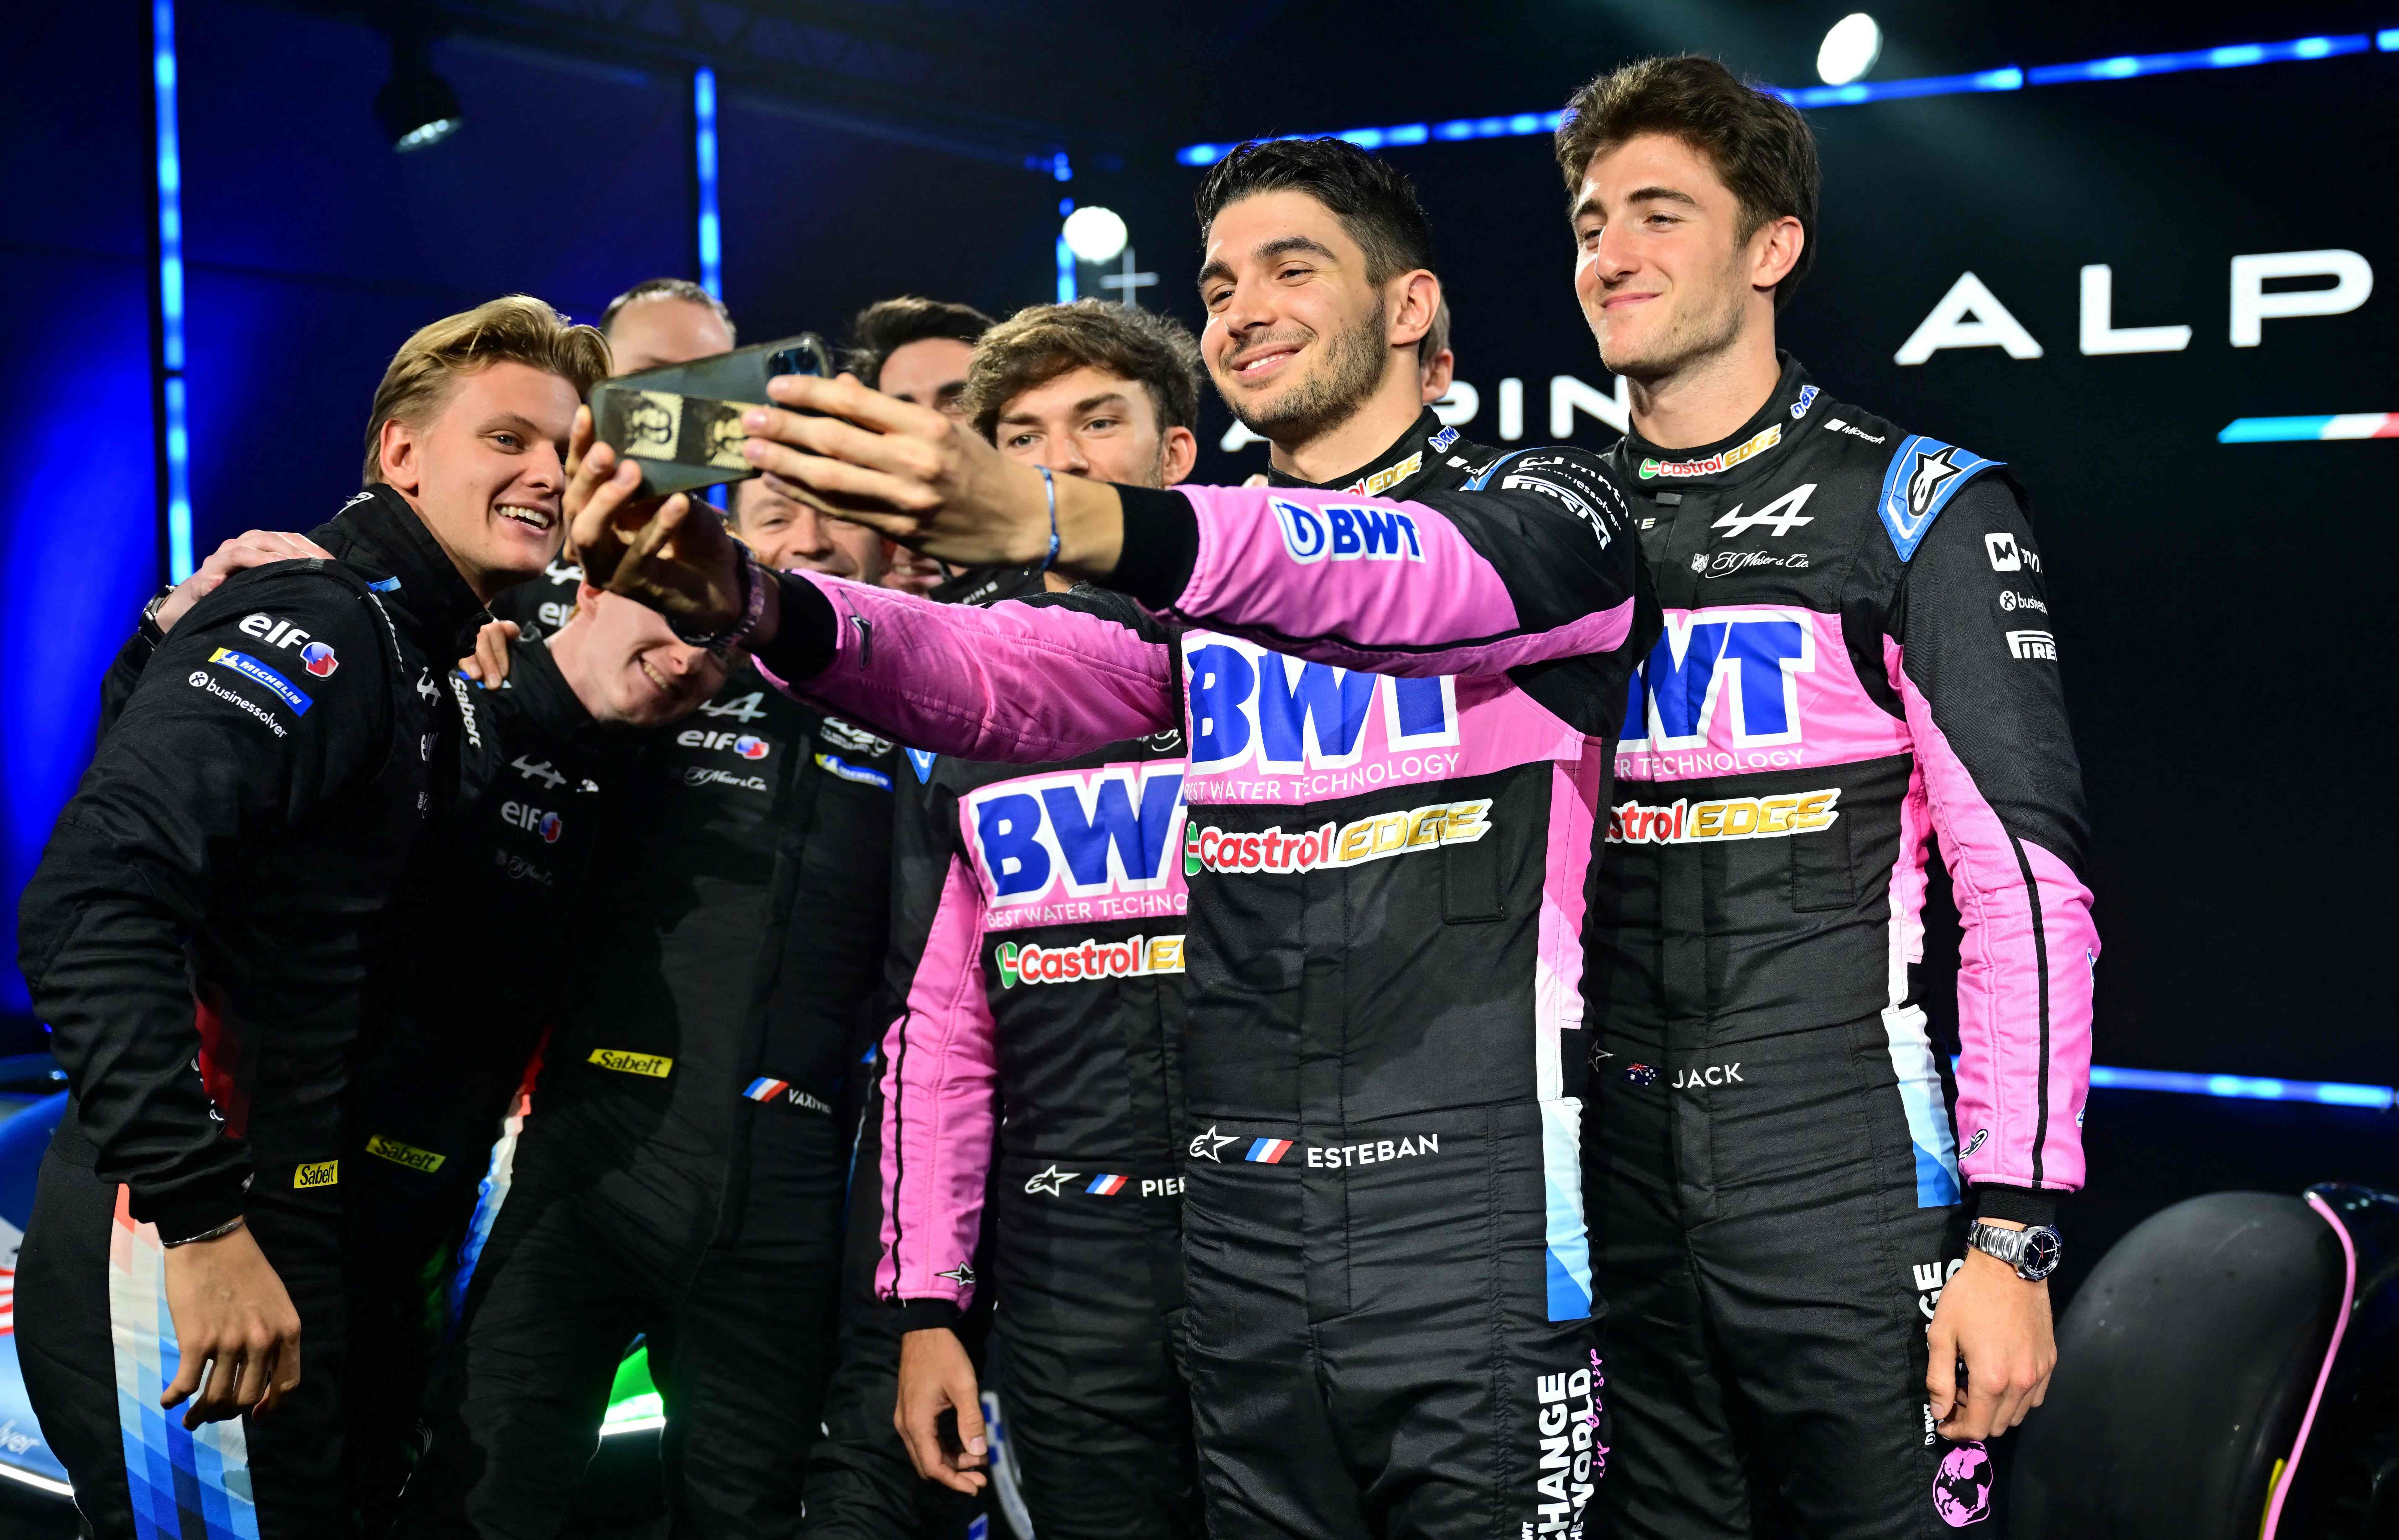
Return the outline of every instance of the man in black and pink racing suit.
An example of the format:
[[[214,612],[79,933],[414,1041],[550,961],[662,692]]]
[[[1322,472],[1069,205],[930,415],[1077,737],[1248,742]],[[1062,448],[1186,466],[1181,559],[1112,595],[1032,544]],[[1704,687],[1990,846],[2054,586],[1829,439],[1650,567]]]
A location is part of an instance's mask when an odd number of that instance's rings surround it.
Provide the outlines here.
[[[981,763],[910,750],[923,790],[903,781],[895,822],[891,992],[899,1009],[885,1038],[879,1176],[888,1197],[875,1256],[877,1296],[906,1328],[898,1366],[897,1420],[922,1475],[969,1491],[985,1478],[945,1462],[936,1421],[948,1409],[963,1440],[988,1437],[1042,1540],[1202,1534],[1184,1354],[1180,1075],[1186,889],[1182,869],[1184,736],[1173,727],[1046,765]],[[1156,488],[1180,481],[1194,461],[1202,371],[1195,338],[1172,318],[1115,303],[1033,305],[984,333],[966,377],[969,420],[1008,456],[1065,474]],[[956,1327],[973,1297],[995,1287],[1004,1305],[993,1317],[989,1378],[1005,1411],[1001,1427],[984,1427],[975,1371]],[[1062,576],[1023,569],[995,574],[984,602],[1066,589]],[[1141,623],[1130,601],[1086,588],[1079,601]],[[986,1277],[974,1276],[987,1185],[994,1215]]]
[[[2046,1289],[2057,1195],[2079,1187],[2096,938],[2080,869],[2087,828],[2041,561],[2020,486],[1995,462],[1832,398],[1774,345],[1774,316],[1815,236],[1815,150],[1798,113],[1701,58],[1632,64],[1584,88],[1557,140],[1579,254],[1575,285],[1607,367],[1631,382],[1632,432],[1607,457],[1633,492],[1640,544],[1665,617],[1622,723],[1603,869],[1587,928],[1595,1039],[1586,1186],[1598,1273],[1619,1324],[1610,1380],[1619,1433],[1607,1517],[1619,1536],[1933,1536],[1988,1517],[1993,1480],[1984,1447],[2038,1403],[2054,1357]],[[1935,1048],[1920,986],[1931,850],[1937,839],[1960,919],[1956,1073]]]
[[[1417,347],[1439,303],[1419,209],[1395,171],[1337,141],[1246,148],[1202,188],[1207,362],[1235,409],[1270,434],[1277,486],[1158,491],[1037,475],[934,416],[840,382],[776,381],[773,408],[750,413],[748,453],[778,480],[956,562],[1042,561],[1122,591],[1144,614],[1061,595],[968,611],[841,583],[743,573],[710,521],[678,502],[628,507],[635,482],[595,448],[577,475],[576,539],[588,569],[671,615],[690,634],[739,633],[791,688],[915,746],[977,759],[1044,763],[1172,728],[1186,735],[1185,1146],[1187,1352],[1209,1530],[1239,1535],[1506,1537],[1573,1533],[1605,1464],[1596,1324],[1579,1197],[1582,912],[1630,657],[1647,642],[1633,536],[1615,480],[1580,452],[1476,450],[1421,410]]]

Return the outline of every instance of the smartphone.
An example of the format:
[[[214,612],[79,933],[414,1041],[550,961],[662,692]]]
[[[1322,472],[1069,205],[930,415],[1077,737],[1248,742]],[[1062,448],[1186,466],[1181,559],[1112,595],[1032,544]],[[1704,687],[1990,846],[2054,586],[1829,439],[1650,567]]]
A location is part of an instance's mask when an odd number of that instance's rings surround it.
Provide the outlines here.
[[[783,373],[831,377],[835,371],[829,349],[817,333],[803,334],[683,363],[644,370],[603,381],[593,387],[589,399],[597,439],[640,465],[644,478],[641,496],[660,495],[738,480],[757,474],[741,456],[743,413],[767,401],[766,381]]]

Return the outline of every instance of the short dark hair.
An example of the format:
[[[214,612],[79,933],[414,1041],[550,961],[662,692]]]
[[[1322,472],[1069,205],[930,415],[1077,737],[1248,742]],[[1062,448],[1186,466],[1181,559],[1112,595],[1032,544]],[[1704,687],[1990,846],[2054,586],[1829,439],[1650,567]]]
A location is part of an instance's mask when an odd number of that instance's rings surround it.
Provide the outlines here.
[[[1743,244],[1766,223],[1787,216],[1800,220],[1803,246],[1791,272],[1775,287],[1774,304],[1781,309],[1815,258],[1821,171],[1815,141],[1802,115],[1783,100],[1741,80],[1719,61],[1698,56],[1645,59],[1594,78],[1575,93],[1566,107],[1554,141],[1557,159],[1572,196],[1595,155],[1644,132],[1674,135],[1706,156],[1742,210],[1735,240]]]
[[[851,344],[842,366],[871,388],[880,388],[880,371],[892,353],[908,344],[928,339],[947,339],[973,344],[995,325],[993,318],[970,304],[904,296],[876,302],[860,312],[851,324]]]
[[[975,429],[987,439],[995,439],[998,417],[1010,400],[1075,369],[1087,366],[1145,385],[1153,403],[1160,434],[1175,426],[1196,429],[1203,369],[1196,339],[1183,324],[1158,313],[1111,301],[1084,299],[1070,303],[1028,306],[990,330],[977,344],[967,379],[966,408]]]
[[[735,324],[724,302],[695,281],[678,277],[655,277],[636,284],[612,300],[603,312],[599,327],[603,335],[609,333],[620,312],[632,303],[657,298],[679,300],[700,305],[712,311],[725,327],[728,339],[737,338]]]
[[[1195,196],[1203,248],[1213,221],[1225,207],[1246,196],[1285,189],[1306,193],[1333,212],[1364,254],[1368,282],[1378,286],[1398,274],[1433,267],[1430,223],[1411,181],[1389,163],[1343,140],[1327,137],[1246,142],[1236,147],[1206,173]]]

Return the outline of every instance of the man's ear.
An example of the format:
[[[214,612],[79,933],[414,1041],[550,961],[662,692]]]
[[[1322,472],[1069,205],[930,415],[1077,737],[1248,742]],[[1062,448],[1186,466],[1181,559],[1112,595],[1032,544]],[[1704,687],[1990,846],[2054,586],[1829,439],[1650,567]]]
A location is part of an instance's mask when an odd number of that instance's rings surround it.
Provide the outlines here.
[[[1772,289],[1792,272],[1805,248],[1806,230],[1797,217],[1786,215],[1764,224],[1753,238],[1751,283],[1754,288],[1763,290]]]
[[[421,493],[424,475],[422,440],[414,429],[398,415],[385,420],[379,437],[379,467],[384,480],[399,491],[413,497]]]
[[[1161,441],[1160,466],[1161,471],[1160,485],[1170,487],[1179,483],[1190,475],[1196,464],[1198,448],[1196,437],[1189,428],[1178,426],[1167,430]]]
[[[1390,313],[1387,328],[1387,346],[1415,348],[1430,328],[1439,310],[1442,296],[1440,279],[1429,270],[1416,269],[1392,280],[1387,294]]]

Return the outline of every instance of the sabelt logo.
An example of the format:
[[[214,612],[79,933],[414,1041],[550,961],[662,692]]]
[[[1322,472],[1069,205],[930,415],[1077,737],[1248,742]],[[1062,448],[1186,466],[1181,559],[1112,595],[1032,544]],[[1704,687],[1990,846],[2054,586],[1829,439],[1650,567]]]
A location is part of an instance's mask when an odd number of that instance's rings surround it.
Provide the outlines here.
[[[438,1171],[447,1159],[442,1154],[419,1148],[376,1134],[368,1140],[364,1149],[369,1154],[421,1172],[430,1174]]]
[[[1754,456],[1779,444],[1783,429],[1777,422],[1743,443],[1717,454],[1689,461],[1661,461],[1645,458],[1637,468],[1642,480],[1660,478],[1689,478],[1715,474],[1740,465]]]
[[[296,1165],[292,1185],[294,1190],[307,1190],[332,1186],[339,1183],[339,1160],[335,1159],[318,1162],[305,1162]]]
[[[1444,844],[1475,843],[1490,831],[1488,798],[1372,816],[1339,827],[1329,821],[1318,829],[1291,834],[1277,827],[1259,832],[1233,832],[1207,827],[1186,830],[1186,875],[1206,871],[1228,874],[1304,872],[1320,869],[1353,867]]]
[[[1058,948],[1004,942],[996,949],[995,960],[1004,987],[1129,978],[1184,972],[1183,935],[1145,938],[1136,935],[1119,942],[1088,939]]]
[[[1837,788],[1785,795],[1693,802],[1680,798],[1668,806],[1649,805],[1632,800],[1611,808],[1606,842],[1615,844],[1673,844],[1791,836],[1831,827],[1837,819]]]
[[[673,1061],[672,1057],[628,1050],[602,1049],[594,1049],[589,1057],[589,1062],[608,1070],[649,1077],[665,1078],[671,1074]]]

